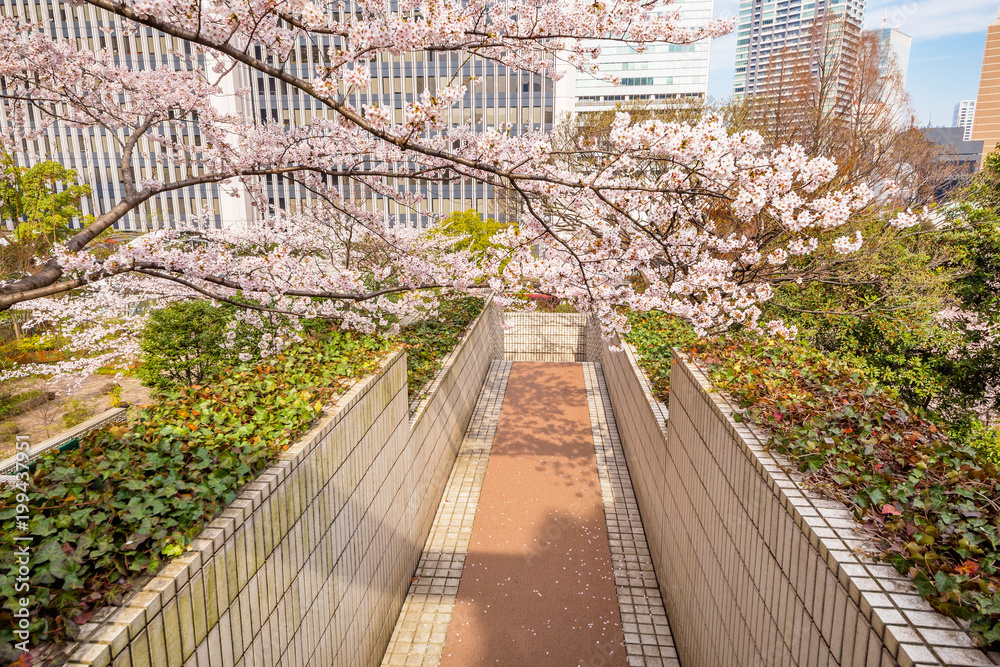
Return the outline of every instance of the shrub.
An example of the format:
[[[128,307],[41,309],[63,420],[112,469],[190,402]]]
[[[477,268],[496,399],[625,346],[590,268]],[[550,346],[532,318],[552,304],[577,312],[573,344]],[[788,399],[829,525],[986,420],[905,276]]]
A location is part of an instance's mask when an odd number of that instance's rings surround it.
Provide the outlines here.
[[[43,334],[41,335],[26,336],[16,340],[9,341],[0,346],[0,357],[4,360],[19,363],[29,363],[55,361],[62,359],[61,349],[67,342],[61,337]]]
[[[64,429],[70,429],[85,421],[95,413],[95,410],[80,399],[72,399],[66,403],[66,408],[61,418],[62,425]]]
[[[40,390],[28,390],[30,391],[13,394],[0,395],[0,419],[5,419],[18,415],[23,409],[22,404],[43,394]]]
[[[108,393],[109,399],[109,407],[114,408],[119,407],[122,403],[122,393],[123,389],[121,385],[117,383],[113,383]]]
[[[981,458],[1000,468],[1000,427],[986,425],[975,419],[966,427],[955,432],[955,437],[966,442],[976,450]]]
[[[142,364],[136,373],[147,386],[164,389],[180,385],[191,385],[203,383],[212,379],[225,367],[236,360],[234,352],[223,347],[229,315],[225,309],[201,300],[194,300],[176,303],[153,312],[150,316],[140,342],[142,353]]]
[[[882,384],[899,388],[901,398],[911,405],[934,410],[949,421],[960,421],[985,410],[1000,410],[1000,395],[993,390],[1000,384],[1000,346],[997,342],[1000,268],[1000,221],[966,205],[950,208],[949,215],[960,215],[945,225],[916,232],[881,232],[868,228],[863,235],[873,243],[850,261],[835,279],[776,286],[774,298],[764,306],[764,319],[781,318],[797,327],[801,338],[823,351],[854,354]]]

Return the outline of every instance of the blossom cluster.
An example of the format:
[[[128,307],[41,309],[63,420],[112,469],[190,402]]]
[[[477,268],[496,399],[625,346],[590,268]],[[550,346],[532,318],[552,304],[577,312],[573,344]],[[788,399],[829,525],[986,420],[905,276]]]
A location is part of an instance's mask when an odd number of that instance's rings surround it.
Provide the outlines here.
[[[733,21],[712,21],[700,28],[687,27],[676,13],[654,12],[647,0],[407,0],[326,6],[310,0],[215,2],[196,0],[121,0],[112,10],[126,31],[142,24],[197,40],[191,55],[179,54],[181,66],[129,71],[110,51],[86,52],[16,18],[0,18],[0,78],[11,95],[4,147],[39,137],[55,122],[107,129],[119,142],[124,199],[91,222],[89,237],[75,236],[53,254],[50,285],[83,285],[71,297],[27,298],[17,306],[72,333],[79,349],[68,366],[78,369],[137,354],[131,342],[107,353],[110,340],[134,340],[148,310],[182,299],[206,299],[238,306],[238,323],[254,327],[279,319],[285,329],[261,338],[260,355],[272,354],[294,339],[304,318],[327,318],[362,331],[390,331],[407,317],[434,304],[437,290],[493,289],[502,305],[530,285],[596,316],[607,336],[628,328],[621,309],[662,310],[690,320],[700,332],[738,325],[779,335],[795,335],[780,322],[761,322],[761,304],[771,298],[773,281],[819,254],[831,232],[847,225],[875,196],[863,185],[840,191],[830,186],[837,165],[793,145],[769,152],[757,132],[733,132],[712,115],[692,125],[616,116],[604,145],[577,145],[570,156],[546,132],[459,124],[450,112],[475,82],[454,80],[420,94],[402,110],[373,104],[351,107],[352,93],[367,91],[378,58],[418,51],[471,54],[517,69],[557,78],[559,61],[592,70],[600,50],[581,40],[600,39],[642,47],[659,42],[688,43],[728,32]],[[476,180],[515,199],[518,212],[491,240],[493,252],[484,262],[439,236],[399,227],[365,204],[371,196],[393,199],[397,208],[436,217],[418,189],[399,184],[454,181]],[[217,230],[195,215],[172,229],[160,229],[94,253],[90,239],[159,192],[212,183],[247,194],[256,211],[245,220]],[[300,125],[263,121],[219,104],[225,83],[241,68],[276,77],[329,110]],[[260,176],[293,178],[315,195],[312,204],[293,213],[268,202]],[[300,43],[323,44],[314,72],[283,66]],[[863,238],[844,234],[829,245],[836,254],[857,252]],[[132,161],[140,153],[160,166],[154,175],[138,174]],[[0,289],[0,296],[25,293],[15,282]],[[903,213],[894,224],[902,228],[915,223]]]

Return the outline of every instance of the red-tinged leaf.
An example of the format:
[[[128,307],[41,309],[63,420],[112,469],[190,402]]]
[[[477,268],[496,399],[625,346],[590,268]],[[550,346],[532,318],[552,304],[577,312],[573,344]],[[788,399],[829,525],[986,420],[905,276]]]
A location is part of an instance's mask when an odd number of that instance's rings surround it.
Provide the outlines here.
[[[955,572],[964,576],[971,576],[979,570],[979,566],[977,562],[969,560],[966,560],[963,564],[955,568]]]
[[[901,512],[897,511],[893,504],[884,504],[881,510],[881,514],[886,515],[901,516]]]

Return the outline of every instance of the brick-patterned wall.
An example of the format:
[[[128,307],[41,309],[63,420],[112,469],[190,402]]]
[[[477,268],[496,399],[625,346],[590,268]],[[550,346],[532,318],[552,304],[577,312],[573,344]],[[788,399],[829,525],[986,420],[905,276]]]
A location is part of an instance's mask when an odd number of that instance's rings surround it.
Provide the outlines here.
[[[504,359],[516,361],[546,361],[579,362],[586,361],[587,337],[586,326],[588,317],[584,314],[571,313],[522,312],[507,312],[503,314],[505,322],[503,341]]]
[[[174,560],[122,607],[111,610],[104,619],[84,625],[84,642],[72,656],[70,666],[228,666],[379,665],[486,373],[500,346],[499,318],[490,304],[463,341],[446,359],[433,389],[410,418],[408,410],[405,354],[393,354],[379,373],[362,381],[327,410],[331,413],[253,483],[197,538],[190,553]]]
[[[866,546],[844,506],[803,490],[799,478],[784,473],[784,462],[765,450],[762,434],[732,420],[732,407],[719,395],[711,393],[702,373],[676,357],[672,368],[669,419],[664,405],[656,404],[629,348],[613,354],[605,348],[602,363],[658,579],[682,664],[687,667],[733,665],[992,665],[953,621],[935,612],[917,595],[912,583],[890,567],[859,556],[854,549]]]

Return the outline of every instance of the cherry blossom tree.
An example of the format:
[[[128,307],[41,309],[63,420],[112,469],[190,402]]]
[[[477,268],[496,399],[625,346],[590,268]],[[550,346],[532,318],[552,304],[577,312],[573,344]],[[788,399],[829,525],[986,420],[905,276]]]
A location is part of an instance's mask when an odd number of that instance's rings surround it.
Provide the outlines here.
[[[300,317],[334,318],[345,326],[370,331],[389,328],[406,314],[433,304],[440,290],[471,290],[485,277],[504,306],[529,284],[596,316],[608,334],[627,327],[619,308],[658,309],[689,319],[702,332],[739,323],[759,329],[760,308],[776,280],[803,279],[785,268],[789,256],[809,257],[824,242],[843,255],[856,251],[864,240],[855,234],[830,235],[874,200],[864,183],[841,191],[829,187],[836,165],[793,146],[768,152],[755,131],[732,133],[715,117],[688,126],[617,115],[606,143],[556,148],[547,133],[454,123],[450,111],[472,82],[455,78],[406,105],[400,118],[389,106],[351,104],[353,93],[368,90],[377,58],[409,52],[456,53],[553,78],[568,65],[596,73],[597,50],[585,38],[630,44],[638,49],[655,42],[688,43],[731,31],[733,20],[713,21],[698,29],[684,26],[678,13],[654,13],[651,0],[409,0],[328,4],[305,0],[83,0],[117,18],[122,35],[145,25],[191,46],[175,55],[181,66],[129,71],[108,51],[86,52],[17,17],[0,19],[0,80],[5,94],[3,149],[15,153],[54,123],[103,128],[117,137],[124,196],[60,246],[32,272],[0,285],[0,309],[25,308],[75,327],[94,321],[110,322],[81,337],[95,345],[142,325],[136,304],[159,305],[182,298],[203,298],[238,305],[248,322],[265,316],[286,317],[290,339]],[[362,204],[371,193],[393,198],[402,207],[427,212],[422,196],[398,192],[397,179],[428,183],[471,178],[514,197],[521,217],[495,237],[508,254],[474,262],[451,241],[392,225]],[[110,248],[99,243],[103,233],[157,194],[211,183],[248,192],[258,214],[219,230],[194,214],[176,228],[155,230]],[[317,100],[328,112],[302,125],[287,126],[226,110],[217,103],[222,88],[237,70],[264,75]],[[270,175],[294,179],[313,193],[313,204],[294,213],[269,207],[259,179]],[[299,44],[312,44],[323,58],[307,76],[288,64]],[[135,163],[139,154],[154,157],[161,166],[154,178],[140,178]],[[905,213],[886,224],[913,225],[917,219]],[[771,332],[788,333],[780,322],[769,322]]]

